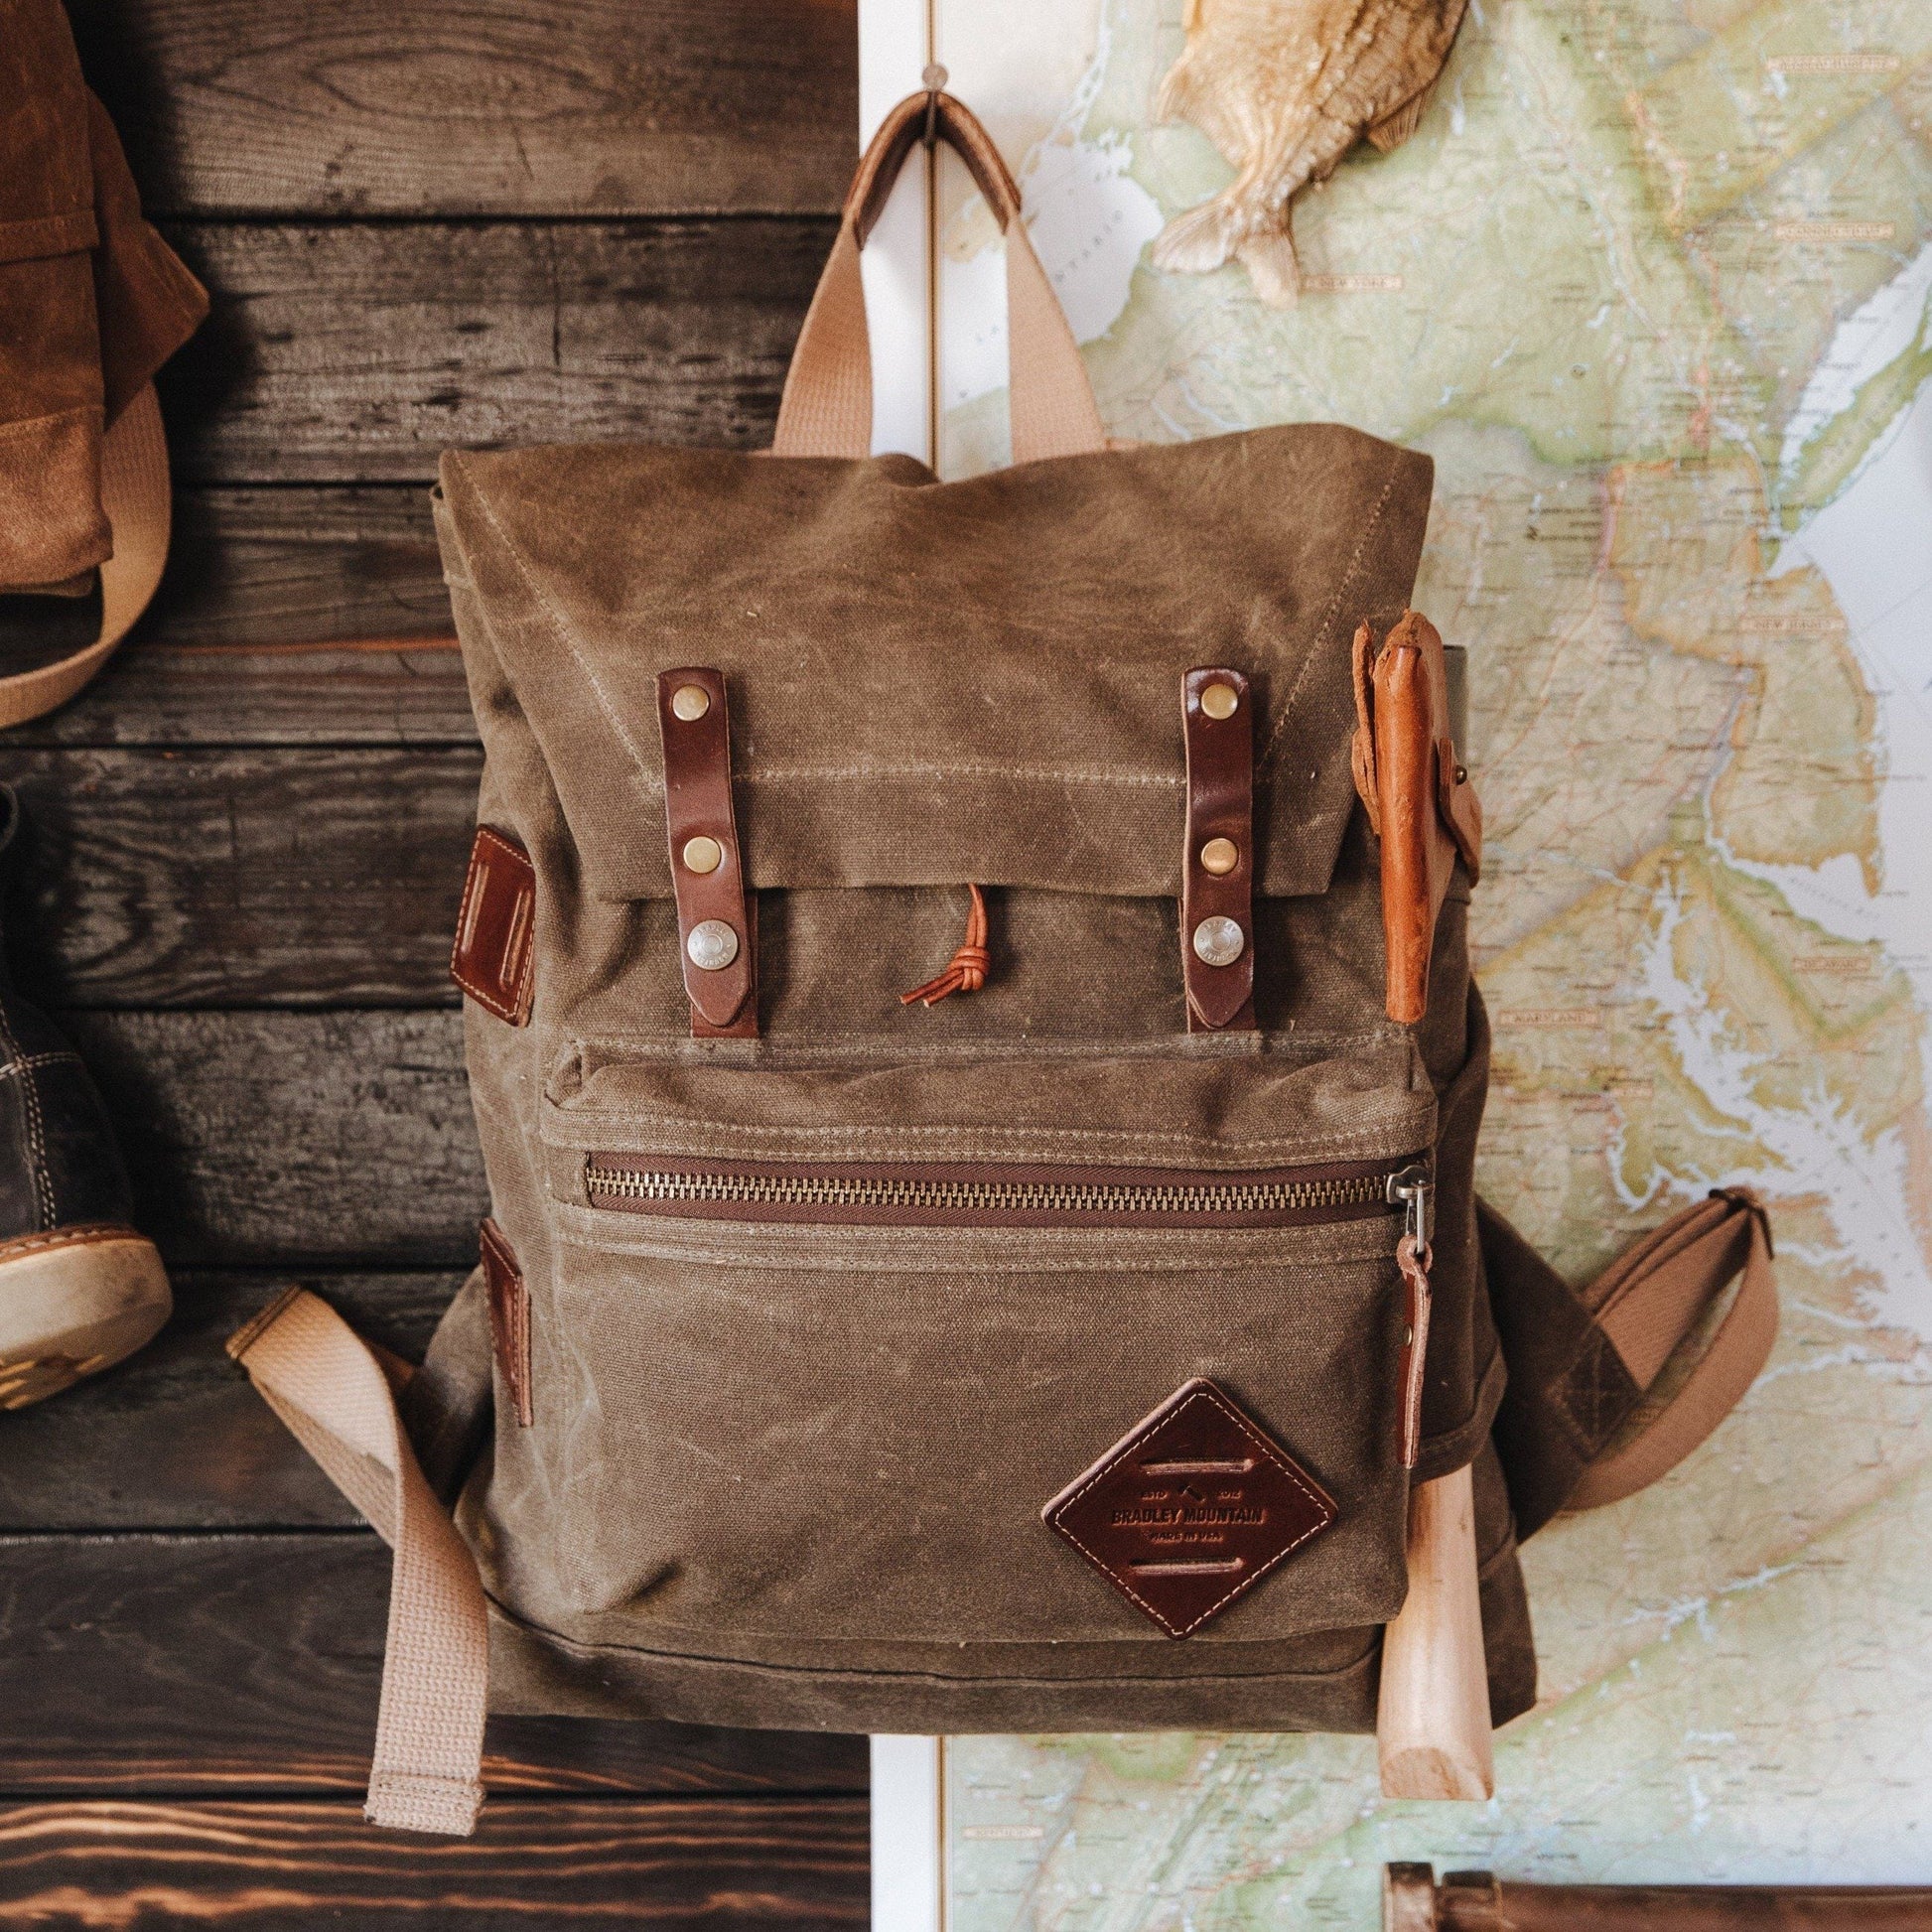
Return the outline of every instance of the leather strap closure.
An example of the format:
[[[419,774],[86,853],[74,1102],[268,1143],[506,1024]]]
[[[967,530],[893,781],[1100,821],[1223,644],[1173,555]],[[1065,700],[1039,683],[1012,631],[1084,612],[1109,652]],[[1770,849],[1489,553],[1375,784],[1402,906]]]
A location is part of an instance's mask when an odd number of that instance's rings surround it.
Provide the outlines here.
[[[866,152],[847,198],[840,229],[797,342],[784,389],[771,452],[773,456],[863,459],[870,455],[873,409],[870,344],[859,254],[907,157],[930,131],[960,154],[1005,233],[1013,462],[1105,451],[1106,436],[1075,338],[1028,235],[1018,188],[990,136],[965,106],[950,94],[926,90],[909,95],[889,113]]]
[[[1187,791],[1180,938],[1189,1032],[1254,1029],[1254,731],[1250,686],[1240,671],[1200,666],[1184,673],[1183,706]]]
[[[663,754],[668,840],[679,932],[680,958],[695,1036],[757,1036],[756,948],[733,806],[727,694],[723,675],[711,668],[689,667],[664,671],[656,681]]]
[[[1441,635],[1418,612],[1405,613],[1377,653],[1365,622],[1354,639],[1354,679],[1359,723],[1350,751],[1354,777],[1380,844],[1387,971],[1386,1010],[1393,1021],[1415,1025],[1426,1012],[1434,932],[1458,857],[1473,881],[1480,875],[1481,806],[1450,736],[1447,671]]]

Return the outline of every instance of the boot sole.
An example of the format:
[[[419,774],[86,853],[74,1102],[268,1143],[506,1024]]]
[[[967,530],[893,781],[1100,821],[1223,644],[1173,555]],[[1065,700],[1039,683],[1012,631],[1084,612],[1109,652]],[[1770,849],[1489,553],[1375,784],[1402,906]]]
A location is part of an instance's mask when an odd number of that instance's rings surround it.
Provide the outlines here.
[[[0,1244],[0,1411],[18,1409],[52,1396],[134,1352],[156,1333],[172,1311],[172,1292],[158,1252],[152,1243],[127,1227],[103,1225],[57,1230]]]

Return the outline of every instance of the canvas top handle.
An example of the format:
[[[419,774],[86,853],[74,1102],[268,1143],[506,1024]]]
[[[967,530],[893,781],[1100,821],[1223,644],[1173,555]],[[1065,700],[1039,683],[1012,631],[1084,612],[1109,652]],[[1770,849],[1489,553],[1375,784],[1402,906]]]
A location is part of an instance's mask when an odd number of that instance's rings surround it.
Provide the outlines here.
[[[873,410],[870,345],[860,267],[861,252],[912,148],[940,139],[960,154],[1006,237],[1013,461],[1018,463],[1104,450],[1107,441],[1073,334],[1026,232],[1018,187],[983,126],[957,98],[937,89],[910,94],[889,113],[865,153],[847,197],[839,233],[804,323],[786,380],[772,450],[773,456],[863,458],[870,454]]]

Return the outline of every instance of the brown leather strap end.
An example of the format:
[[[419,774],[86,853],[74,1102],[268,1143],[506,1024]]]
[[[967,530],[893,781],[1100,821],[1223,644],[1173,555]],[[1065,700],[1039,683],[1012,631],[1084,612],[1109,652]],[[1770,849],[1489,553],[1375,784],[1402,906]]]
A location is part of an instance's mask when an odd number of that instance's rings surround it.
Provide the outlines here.
[[[681,970],[691,1008],[693,1035],[755,1036],[758,1030],[756,995],[756,941],[733,807],[727,695],[723,676],[712,668],[690,667],[663,671],[656,684],[663,752],[669,855],[678,919]]]
[[[1237,670],[1200,666],[1185,672],[1182,693],[1187,786],[1180,938],[1189,1032],[1254,1028],[1254,738],[1249,681]]]
[[[1919,1932],[1932,1923],[1932,1887],[1905,1885],[1555,1884],[1503,1878],[1482,1870],[1449,1872],[1437,1883],[1429,1863],[1385,1867],[1383,1932]]]
[[[475,836],[452,954],[451,975],[460,989],[484,1010],[513,1027],[527,1026],[531,1011],[534,977],[535,869],[523,847],[512,837],[489,826],[480,826]]]

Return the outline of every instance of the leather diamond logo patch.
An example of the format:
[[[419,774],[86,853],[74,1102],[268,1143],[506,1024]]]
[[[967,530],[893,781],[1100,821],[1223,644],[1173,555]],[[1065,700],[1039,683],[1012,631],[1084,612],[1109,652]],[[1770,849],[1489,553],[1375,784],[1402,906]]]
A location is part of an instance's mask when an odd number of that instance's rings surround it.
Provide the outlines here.
[[[1214,1382],[1200,1377],[1187,1382],[1046,1505],[1041,1517],[1157,1624],[1176,1639],[1192,1633],[1334,1520],[1336,1506],[1315,1481]]]

